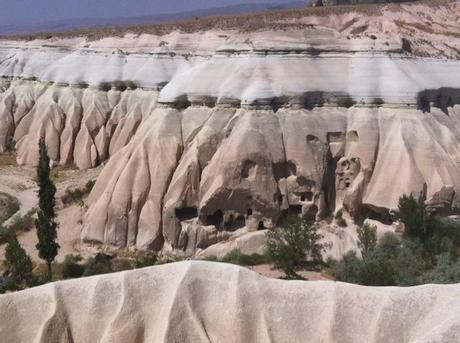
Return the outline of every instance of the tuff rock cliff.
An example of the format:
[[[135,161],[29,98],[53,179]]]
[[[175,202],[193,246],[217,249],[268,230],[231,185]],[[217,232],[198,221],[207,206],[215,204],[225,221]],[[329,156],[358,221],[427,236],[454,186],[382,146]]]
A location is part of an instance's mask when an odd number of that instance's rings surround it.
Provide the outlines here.
[[[398,198],[405,193],[424,194],[433,208],[446,214],[460,214],[460,78],[460,39],[459,6],[455,1],[411,4],[327,9],[314,9],[247,18],[261,23],[258,30],[230,28],[226,20],[223,28],[175,29],[159,34],[128,34],[123,37],[106,37],[95,40],[73,35],[25,41],[3,40],[0,46],[0,151],[15,150],[19,164],[36,164],[38,137],[45,136],[53,163],[85,169],[106,164],[90,196],[82,240],[121,247],[134,246],[142,249],[196,251],[233,237],[260,237],[255,231],[271,228],[289,211],[320,220],[342,209],[352,217],[364,212],[384,222],[392,221],[388,212],[396,207]]]

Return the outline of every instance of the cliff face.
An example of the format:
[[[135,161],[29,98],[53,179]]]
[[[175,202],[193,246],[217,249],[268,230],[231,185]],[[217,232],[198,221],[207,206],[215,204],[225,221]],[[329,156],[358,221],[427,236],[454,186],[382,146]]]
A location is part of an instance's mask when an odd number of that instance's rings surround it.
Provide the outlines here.
[[[379,14],[363,13],[356,9],[326,16],[306,14],[272,21],[275,28],[258,31],[212,30],[190,33],[171,32],[162,36],[145,35],[89,41],[80,37],[0,43],[0,74],[4,76],[0,85],[0,151],[15,147],[19,164],[35,164],[38,136],[45,135],[51,157],[56,164],[90,168],[108,161],[91,194],[82,239],[118,246],[191,251],[205,248],[237,233],[273,227],[289,210],[319,220],[342,208],[354,217],[365,209],[384,218],[403,193],[425,193],[432,206],[445,213],[459,213],[460,143],[460,63],[457,58],[460,44],[457,3],[448,3],[437,6],[418,4],[376,7]]]
[[[366,287],[326,281],[309,282],[266,279],[251,271],[232,265],[203,262],[182,262],[152,268],[50,284],[20,292],[0,296],[0,331],[5,342],[43,342],[52,343],[89,342],[287,342],[302,342],[306,340],[313,342],[459,342],[459,285],[431,285],[404,288],[388,287]]]

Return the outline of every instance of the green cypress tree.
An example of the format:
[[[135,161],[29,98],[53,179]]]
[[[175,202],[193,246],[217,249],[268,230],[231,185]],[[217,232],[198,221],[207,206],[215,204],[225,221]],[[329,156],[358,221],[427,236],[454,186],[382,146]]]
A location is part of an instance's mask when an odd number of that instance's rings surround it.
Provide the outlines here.
[[[48,277],[51,281],[52,277],[51,263],[54,261],[60,247],[56,241],[57,237],[57,227],[56,216],[54,208],[55,204],[55,198],[56,188],[50,177],[50,160],[43,136],[39,142],[39,162],[37,168],[38,196],[39,200],[38,217],[35,222],[37,231],[38,241],[36,247],[39,253],[39,257],[46,262],[48,270]]]

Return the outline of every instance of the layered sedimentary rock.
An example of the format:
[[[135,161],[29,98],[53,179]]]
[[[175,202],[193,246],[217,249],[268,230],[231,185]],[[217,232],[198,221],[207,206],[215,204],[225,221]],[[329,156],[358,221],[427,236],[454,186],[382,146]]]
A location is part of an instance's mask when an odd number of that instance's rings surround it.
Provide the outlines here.
[[[255,273],[237,266],[205,262],[182,262],[139,270],[50,284],[20,292],[0,296],[0,331],[5,342],[45,342],[49,343],[96,342],[299,342],[307,340],[313,342],[456,342],[460,340],[459,285],[429,285],[405,288],[387,287],[366,287],[326,281],[308,282],[267,279]]]
[[[249,108],[236,110],[217,106],[211,109],[207,107],[190,107],[183,111],[160,108],[153,112],[150,123],[143,124],[134,140],[109,162],[90,197],[90,206],[84,237],[90,240],[103,241],[117,245],[135,245],[145,248],[162,236],[172,248],[186,248],[186,242],[180,237],[191,223],[205,231],[207,226],[212,226],[219,231],[232,231],[245,227],[252,230],[272,228],[286,211],[300,212],[307,216],[320,219],[342,208],[354,215],[358,215],[363,205],[379,214],[394,209],[401,195],[412,193],[417,195],[425,189],[427,199],[446,198],[442,204],[445,212],[458,213],[458,204],[455,196],[460,179],[458,164],[460,150],[459,107],[449,108],[449,116],[437,108],[427,114],[415,109],[375,107],[353,107],[349,108],[323,107],[310,110],[285,108],[277,110]],[[147,214],[151,215],[142,225],[139,221]],[[184,130],[185,125],[190,126],[189,131]],[[147,235],[148,240],[138,239]]]
[[[93,42],[83,37],[26,41],[3,41],[0,47],[0,152],[15,148],[19,164],[36,164],[38,137],[45,136],[53,163],[85,169],[107,163],[90,196],[82,239],[121,247],[134,246],[142,249],[195,251],[248,232],[272,228],[289,212],[299,213],[306,218],[323,219],[342,209],[354,217],[365,211],[375,218],[390,221],[389,214],[402,194],[424,194],[433,209],[448,214],[460,213],[458,196],[460,145],[460,74],[458,4],[445,2],[435,5],[417,4],[369,7],[365,12],[357,8],[328,15],[300,11],[288,16],[263,17],[260,30],[238,31],[234,28],[183,33],[175,31],[162,35],[128,35],[122,38],[107,37]]]

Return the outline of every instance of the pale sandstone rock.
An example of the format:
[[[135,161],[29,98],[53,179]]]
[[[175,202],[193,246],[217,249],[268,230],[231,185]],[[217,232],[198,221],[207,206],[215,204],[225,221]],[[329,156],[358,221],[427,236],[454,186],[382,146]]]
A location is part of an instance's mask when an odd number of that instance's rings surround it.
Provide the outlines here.
[[[386,219],[402,194],[419,194],[423,190],[430,208],[446,214],[460,214],[460,204],[457,186],[460,182],[460,63],[457,58],[460,40],[452,34],[458,27],[458,3],[432,5],[414,4],[398,7],[384,6],[374,14],[360,15],[351,10],[334,16],[317,16],[309,14],[280,22],[304,26],[282,30],[268,29],[245,32],[232,29],[185,33],[176,31],[160,36],[144,34],[90,41],[80,37],[23,42],[1,41],[0,49],[0,152],[15,147],[19,164],[34,165],[37,160],[37,141],[44,135],[54,165],[75,165],[83,170],[108,162],[90,197],[82,239],[110,245],[185,251],[204,249],[244,227],[251,232],[274,227],[286,213],[298,213],[305,218],[320,220],[342,210],[354,217],[366,209]],[[402,48],[402,38],[409,39],[415,58]],[[419,22],[432,23],[432,33],[414,24]],[[347,241],[334,251],[340,252],[353,245],[353,238]],[[353,236],[340,230],[332,233],[334,242],[339,235]],[[361,34],[352,33],[364,26]]]
[[[0,118],[3,122],[0,126],[0,151],[5,151],[9,148],[16,148],[18,164],[35,165],[38,157],[38,141],[41,134],[45,137],[51,159],[56,163],[62,165],[70,165],[74,164],[81,169],[95,167],[128,143],[142,121],[154,108],[158,94],[156,91],[130,90],[122,92],[115,90],[107,92],[91,88],[83,89],[76,87],[58,86],[47,86],[36,83],[15,81],[0,97]]]
[[[0,331],[4,342],[45,342],[50,343],[91,342],[247,342],[331,342],[346,343],[367,342],[372,343],[395,342],[458,342],[460,338],[459,285],[429,285],[403,288],[389,287],[366,287],[330,281],[285,281],[265,278],[251,271],[234,265],[205,262],[182,262],[162,266],[50,284],[15,293],[0,296]]]
[[[168,248],[175,249],[182,230],[181,220],[198,219],[203,226],[213,225],[220,231],[230,231],[243,227],[253,230],[273,227],[285,211],[299,212],[305,216],[321,218],[342,208],[353,215],[357,215],[363,205],[380,212],[395,209],[401,194],[418,194],[425,188],[429,200],[446,185],[460,183],[460,172],[452,156],[458,156],[459,150],[458,130],[454,124],[458,117],[457,109],[452,109],[449,116],[435,110],[430,114],[399,108],[316,108],[311,111],[282,109],[275,113],[269,110],[241,109],[236,112],[218,107],[214,109],[192,107],[182,112],[177,112],[177,121],[171,120],[166,127],[158,125],[153,116],[146,121],[127,148],[120,150],[108,164],[90,199],[90,208],[86,221],[91,229],[83,234],[84,239],[116,244],[95,232],[110,227],[105,218],[132,218],[132,229],[126,230],[127,226],[118,226],[122,237],[129,231],[130,243],[137,245],[137,230],[157,235],[159,219],[152,219],[163,215],[161,232]],[[136,200],[136,212],[131,211],[133,199],[138,199],[131,187],[145,188],[157,178],[148,173],[142,187],[138,186],[131,173],[140,173],[145,164],[130,157],[133,150],[149,148],[148,156],[182,153],[170,166],[170,178],[164,176],[168,189],[160,192],[154,208],[163,207],[162,214],[158,212],[143,226],[136,219],[142,211],[152,212]],[[185,138],[180,137],[175,153],[167,152],[165,144],[147,145],[142,143],[149,124],[156,130],[149,138],[168,133],[159,130],[175,130],[186,134]],[[131,168],[129,182],[119,179],[118,174]],[[442,129],[442,141],[435,138],[441,136],[427,134]],[[185,124],[193,126],[194,130],[184,129]],[[197,123],[189,119],[191,112]],[[155,111],[168,111],[174,110],[159,109]],[[184,144],[182,139],[191,140]]]
[[[253,232],[248,232],[244,229],[241,229],[239,233],[235,233],[235,235],[231,236],[224,242],[222,242],[212,245],[196,254],[198,258],[202,258],[213,257],[222,258],[229,253],[233,251],[238,251],[245,255],[257,254],[261,255],[265,254],[266,230]]]
[[[197,217],[198,213],[199,199],[199,193],[201,178],[201,173],[211,159],[221,142],[225,136],[225,126],[235,113],[236,110],[218,107],[211,111],[204,109],[199,110],[205,115],[210,116],[206,120],[200,123],[200,127],[196,127],[196,131],[193,136],[187,135],[184,152],[175,171],[168,188],[168,191],[164,198],[163,219],[163,234],[166,241],[172,248],[176,247],[181,229],[181,220]],[[183,122],[189,118],[183,117]],[[190,122],[185,124],[190,127]]]
[[[177,110],[166,108],[155,109],[140,127],[136,136],[126,147],[119,151],[118,158],[111,159],[99,178],[100,182],[96,185],[90,197],[90,202],[93,206],[89,209],[87,221],[83,231],[84,240],[103,242],[119,246],[134,245],[140,248],[152,248],[159,249],[163,243],[163,238],[161,232],[161,219],[162,201],[173,172],[176,167],[183,148],[181,125],[181,113]]]

